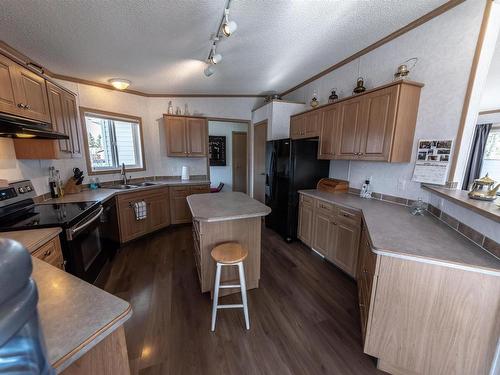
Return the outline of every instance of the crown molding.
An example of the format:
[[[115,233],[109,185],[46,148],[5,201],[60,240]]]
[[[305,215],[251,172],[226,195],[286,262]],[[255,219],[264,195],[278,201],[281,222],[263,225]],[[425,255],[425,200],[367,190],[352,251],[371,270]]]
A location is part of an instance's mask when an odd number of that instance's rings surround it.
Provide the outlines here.
[[[381,39],[341,61],[335,64],[315,75],[280,94],[282,97],[318,79],[364,55],[387,43],[425,23],[457,6],[466,0],[451,0],[446,3],[431,11]]]

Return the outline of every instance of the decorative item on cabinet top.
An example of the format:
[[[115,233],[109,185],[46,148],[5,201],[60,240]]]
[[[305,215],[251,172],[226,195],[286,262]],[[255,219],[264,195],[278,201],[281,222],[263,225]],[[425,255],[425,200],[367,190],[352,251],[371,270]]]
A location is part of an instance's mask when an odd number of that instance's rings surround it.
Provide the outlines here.
[[[314,91],[313,96],[310,102],[310,104],[312,108],[316,108],[319,104],[319,102],[317,98],[318,98],[318,95],[316,91]]]
[[[335,89],[332,89],[331,94],[328,99],[328,103],[330,104],[336,102],[339,98],[339,97],[336,93],[337,88],[333,88]]]
[[[409,59],[405,61],[400,65],[398,67],[397,71],[394,75],[394,80],[404,79],[407,78],[410,73],[410,72],[416,65],[418,61],[418,58],[414,57]],[[412,63],[411,67],[409,69],[408,67],[408,63]]]
[[[362,77],[358,77],[357,81],[356,86],[353,90],[353,94],[358,94],[363,92],[367,90],[366,89],[364,86],[364,80]]]

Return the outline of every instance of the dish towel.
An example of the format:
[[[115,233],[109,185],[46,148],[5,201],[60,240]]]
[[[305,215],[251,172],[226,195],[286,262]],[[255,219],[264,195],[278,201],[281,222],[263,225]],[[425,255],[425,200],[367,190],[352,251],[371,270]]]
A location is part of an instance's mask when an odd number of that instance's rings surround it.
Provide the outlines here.
[[[147,218],[147,209],[146,202],[144,201],[134,202],[134,209],[135,213],[136,221],[143,220]]]

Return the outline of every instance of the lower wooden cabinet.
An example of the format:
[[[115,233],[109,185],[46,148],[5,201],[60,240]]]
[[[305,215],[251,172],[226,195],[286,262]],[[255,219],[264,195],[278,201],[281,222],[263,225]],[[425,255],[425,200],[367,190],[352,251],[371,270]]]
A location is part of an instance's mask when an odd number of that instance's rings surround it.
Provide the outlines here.
[[[30,255],[37,258],[54,266],[63,270],[65,269],[65,264],[62,253],[61,245],[58,236],[53,238],[53,239],[46,243],[36,250]]]
[[[191,212],[187,202],[186,197],[193,194],[198,194],[209,193],[210,189],[209,185],[193,185],[191,186],[187,186],[171,187],[170,190],[171,215],[172,221],[171,219],[172,224],[177,224],[190,223],[192,220]]]
[[[356,277],[356,270],[358,254],[358,248],[361,226],[361,218],[360,213],[326,202],[300,194],[299,212],[298,237],[302,242],[311,247],[351,276]]]
[[[123,243],[170,225],[170,210],[169,187],[164,187],[143,191],[137,191],[125,194],[122,194],[117,197],[117,204],[120,238],[120,242]],[[146,219],[140,220],[136,220],[134,203],[144,201],[147,208],[147,215]]]

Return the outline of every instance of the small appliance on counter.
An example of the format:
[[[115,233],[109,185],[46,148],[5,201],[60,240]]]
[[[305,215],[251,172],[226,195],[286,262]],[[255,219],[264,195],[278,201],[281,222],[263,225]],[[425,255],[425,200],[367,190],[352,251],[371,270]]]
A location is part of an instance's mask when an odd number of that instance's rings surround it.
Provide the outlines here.
[[[317,186],[316,185],[317,190],[333,193],[342,192],[346,193],[349,189],[349,182],[344,180],[329,178],[322,178],[322,179],[318,181]]]
[[[491,201],[495,200],[497,198],[496,194],[500,187],[500,184],[494,187],[493,186],[496,182],[487,175],[479,179],[475,179],[468,194],[469,198],[478,200]]]
[[[181,176],[181,180],[189,180],[190,178],[189,171],[189,167],[187,166],[182,166]]]
[[[32,270],[32,261],[29,253],[20,243],[7,239],[0,239],[0,374],[32,374],[51,375],[56,373],[46,359],[46,349],[37,311],[38,295],[36,284],[30,277]]]
[[[104,245],[101,229],[102,214],[104,209],[99,201],[89,201],[70,203],[35,203],[34,199],[36,194],[31,181],[24,180],[12,183],[6,188],[0,188],[0,231],[25,230],[52,227],[61,227],[63,232],[59,235],[67,271],[88,282],[94,283],[106,264],[113,255],[114,249],[110,249]]]
[[[82,183],[84,179],[84,176],[83,171],[76,167],[74,168],[73,169],[73,175],[66,183],[64,187],[64,189],[65,193],[70,194],[77,193],[81,192],[82,188]]]

